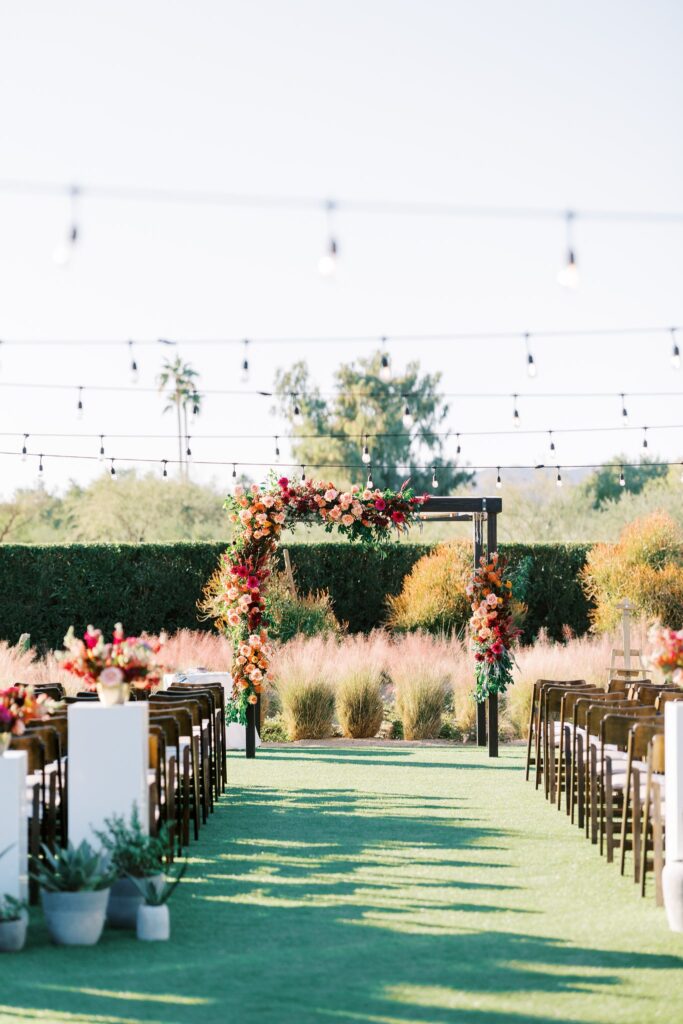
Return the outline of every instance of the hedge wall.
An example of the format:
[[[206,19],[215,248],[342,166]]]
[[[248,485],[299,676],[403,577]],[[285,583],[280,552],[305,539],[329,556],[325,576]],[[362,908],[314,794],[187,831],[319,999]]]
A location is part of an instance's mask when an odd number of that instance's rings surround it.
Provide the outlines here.
[[[129,631],[211,627],[211,623],[198,621],[196,605],[204,583],[213,570],[224,545],[215,543],[177,544],[36,546],[0,545],[0,638],[14,643],[22,632],[30,632],[34,644],[42,649],[58,647],[69,624],[82,632],[89,621],[108,629],[121,618]],[[406,573],[427,548],[417,544],[400,543],[385,552],[343,544],[289,544],[298,585],[303,591],[329,589],[338,618],[354,632],[382,624],[386,594],[397,594]],[[520,597],[529,606],[526,634],[531,638],[542,625],[557,639],[566,623],[578,634],[587,631],[589,607],[576,578],[588,551],[586,545],[512,545],[500,547],[512,558]]]

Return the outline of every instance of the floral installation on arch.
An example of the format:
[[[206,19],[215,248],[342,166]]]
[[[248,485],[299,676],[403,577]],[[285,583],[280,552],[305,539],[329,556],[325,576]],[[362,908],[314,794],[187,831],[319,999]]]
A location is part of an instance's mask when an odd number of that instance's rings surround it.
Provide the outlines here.
[[[515,662],[511,647],[522,632],[514,626],[512,599],[512,581],[506,576],[508,565],[495,551],[488,562],[483,556],[480,560],[480,566],[474,570],[466,592],[471,601],[470,637],[476,663],[476,680],[475,699],[480,703],[493,694],[504,693],[513,680],[512,674]]]
[[[300,523],[323,523],[327,532],[337,530],[351,540],[378,546],[391,540],[392,530],[404,533],[418,520],[419,509],[428,496],[417,496],[405,483],[398,492],[353,486],[347,491],[340,491],[331,484],[307,479],[297,483],[283,477],[276,481],[273,477],[266,485],[236,486],[224,505],[236,529],[233,545],[222,557],[219,567],[208,582],[200,608],[232,639],[234,651],[232,671],[233,693],[225,714],[229,720],[245,724],[247,705],[256,703],[269,674],[272,649],[268,637],[269,622],[265,594],[282,529]]]

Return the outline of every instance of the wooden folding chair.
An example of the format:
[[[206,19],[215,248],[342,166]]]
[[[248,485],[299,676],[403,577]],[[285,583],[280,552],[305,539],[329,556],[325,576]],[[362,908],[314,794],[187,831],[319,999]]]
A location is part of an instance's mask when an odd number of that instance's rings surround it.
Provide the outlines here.
[[[635,883],[640,881],[641,848],[641,832],[640,828],[644,779],[643,775],[647,772],[647,756],[649,744],[654,736],[664,732],[664,716],[659,716],[660,720],[640,722],[632,726],[630,731],[627,752],[627,762],[623,798],[624,803],[621,826],[620,849],[620,874],[625,874],[625,862],[627,850],[633,850],[633,870]],[[629,841],[629,829],[632,839]]]
[[[646,894],[647,875],[650,868],[648,853],[651,846],[653,857],[652,866],[654,870],[655,884],[655,899],[658,906],[663,906],[662,874],[664,861],[664,818],[665,786],[665,733],[659,733],[651,738],[648,746],[647,761],[647,776],[642,815],[641,848],[642,855],[640,885],[642,897]]]
[[[535,767],[535,788],[539,787],[543,772],[542,755],[542,748],[544,732],[543,724],[544,720],[544,706],[543,697],[544,689],[551,687],[573,687],[585,685],[585,680],[568,680],[570,681],[541,679],[536,681],[532,693],[532,703],[530,712],[529,731],[527,746],[527,763],[526,778],[529,779],[529,770],[532,763]],[[531,758],[532,741],[533,736],[535,755]]]

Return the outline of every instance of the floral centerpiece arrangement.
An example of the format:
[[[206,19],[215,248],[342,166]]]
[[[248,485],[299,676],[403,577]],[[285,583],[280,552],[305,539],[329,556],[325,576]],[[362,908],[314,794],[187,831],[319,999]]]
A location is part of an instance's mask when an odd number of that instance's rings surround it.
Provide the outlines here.
[[[0,690],[0,754],[4,753],[11,741],[11,737],[23,735],[27,722],[48,717],[56,703],[43,694],[36,696],[32,687],[21,684],[15,684]]]
[[[131,685],[137,690],[149,691],[160,683],[163,669],[159,662],[159,655],[164,637],[126,636],[121,623],[116,623],[111,642],[105,642],[102,632],[89,624],[82,639],[76,637],[74,629],[70,627],[64,639],[65,650],[57,655],[63,669],[81,680],[86,689],[97,691],[103,703],[113,704],[126,702]]]
[[[661,669],[667,681],[679,686],[683,685],[683,630],[675,630],[656,624],[649,631],[648,638],[653,647],[648,660],[652,666]]]
[[[521,631],[515,627],[512,606],[512,581],[506,577],[507,562],[499,557],[497,552],[492,554],[489,562],[482,556],[479,567],[475,569],[466,590],[471,602],[470,637],[476,663],[476,683],[475,698],[479,703],[492,694],[504,693],[512,681],[512,672],[515,665],[512,647]]]
[[[306,479],[295,483],[284,477],[276,481],[273,477],[266,485],[236,486],[224,504],[236,529],[233,545],[222,557],[221,564],[207,585],[201,608],[232,638],[234,649],[232,698],[227,709],[228,720],[245,723],[247,705],[255,703],[267,679],[272,650],[268,640],[268,620],[265,593],[280,535],[285,525],[322,523],[327,531],[337,530],[352,540],[378,545],[389,541],[393,530],[403,532],[416,522],[420,508],[428,495],[418,496],[404,484],[398,492],[353,486],[349,491],[340,491],[331,484]]]

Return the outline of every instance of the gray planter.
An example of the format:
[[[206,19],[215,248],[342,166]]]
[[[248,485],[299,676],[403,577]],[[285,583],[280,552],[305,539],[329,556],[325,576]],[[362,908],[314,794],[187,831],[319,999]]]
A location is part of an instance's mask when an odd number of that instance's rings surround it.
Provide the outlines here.
[[[117,879],[111,887],[106,917],[107,926],[115,928],[136,929],[138,907],[143,903],[143,897],[136,885],[128,878]],[[158,891],[162,889],[164,884],[164,875],[160,873],[153,876],[147,876],[146,880],[153,883]]]
[[[145,941],[167,941],[170,936],[170,917],[168,905],[154,906],[143,904],[138,908],[137,917],[137,939]]]
[[[109,896],[109,888],[97,891],[61,892],[52,893],[41,889],[41,900],[50,937],[55,944],[66,945],[93,945],[97,943],[103,930]]]
[[[0,952],[17,952],[24,948],[28,923],[28,914],[23,911],[21,917],[15,920],[0,922]]]

